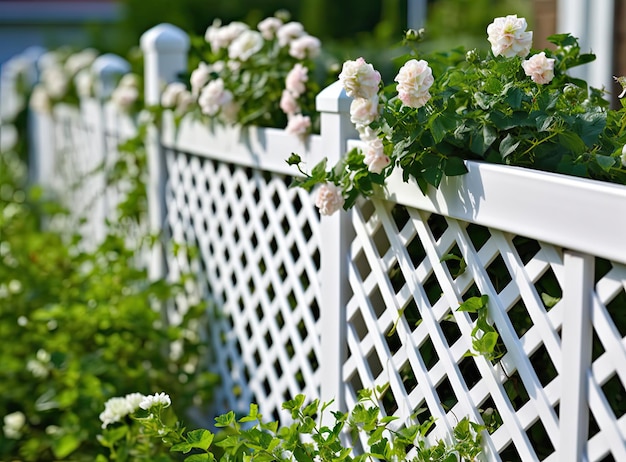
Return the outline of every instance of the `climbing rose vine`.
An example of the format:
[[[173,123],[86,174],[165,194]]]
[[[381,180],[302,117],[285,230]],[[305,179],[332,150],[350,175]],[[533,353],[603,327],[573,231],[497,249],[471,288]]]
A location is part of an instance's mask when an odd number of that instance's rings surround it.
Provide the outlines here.
[[[349,151],[337,165],[327,168],[327,159],[307,171],[299,155],[293,154],[286,162],[296,166],[302,175],[293,184],[316,193],[316,202],[322,215],[332,214],[341,207],[347,209],[353,206],[358,198],[370,196],[383,187],[393,169],[401,169],[403,181],[415,180],[424,194],[430,186],[438,187],[445,176],[461,175],[467,172],[465,160],[474,160],[525,167],[612,182],[626,185],[626,103],[621,99],[621,109],[611,110],[602,90],[592,88],[584,81],[570,76],[567,70],[594,60],[594,55],[581,52],[577,39],[569,34],[559,34],[548,37],[554,48],[540,51],[532,49],[532,32],[527,31],[526,19],[511,15],[496,19],[487,28],[487,38],[492,48],[486,53],[459,48],[429,55],[422,54],[416,45],[423,34],[412,30],[407,32],[404,42],[410,49],[394,80],[396,85],[385,85],[378,71],[362,58],[346,61],[339,77],[347,95],[353,98],[349,113],[361,140],[360,146]],[[626,89],[626,77],[616,77],[616,82]]]

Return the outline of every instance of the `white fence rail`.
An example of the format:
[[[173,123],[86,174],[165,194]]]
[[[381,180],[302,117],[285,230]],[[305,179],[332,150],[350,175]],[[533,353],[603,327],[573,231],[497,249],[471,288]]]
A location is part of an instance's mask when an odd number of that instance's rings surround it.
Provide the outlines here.
[[[216,399],[216,412],[232,409],[246,411],[249,402],[258,402],[263,414],[281,418],[281,403],[299,393],[334,401],[340,409],[354,406],[358,389],[388,385],[379,396],[384,414],[397,415],[401,424],[436,417],[432,438],[445,437],[464,415],[482,423],[485,409],[493,409],[501,422],[484,441],[488,460],[608,461],[626,459],[626,244],[625,187],[508,167],[468,163],[468,175],[446,180],[440,189],[424,197],[415,184],[402,182],[397,175],[376,199],[359,203],[351,212],[320,218],[308,194],[288,187],[292,171],[285,162],[291,152],[300,152],[311,166],[325,156],[334,163],[357,138],[349,120],[349,100],[337,83],[319,93],[316,104],[321,114],[321,133],[303,142],[276,129],[207,126],[186,118],[177,129],[166,114],[161,130],[153,127],[148,135],[151,229],[198,249],[196,256],[157,249],[152,259],[153,277],[171,277],[191,269],[199,278],[193,295],[208,300],[216,316],[211,325],[212,367],[223,379]],[[186,37],[174,28],[162,26],[147,33],[142,42],[147,61],[146,100],[154,103],[161,85],[185,70]],[[499,334],[501,355],[491,360],[483,355],[469,356],[476,316],[456,310],[461,302],[476,295],[488,295],[489,319]],[[71,132],[47,142],[63,147]],[[44,179],[55,173],[42,172]]]

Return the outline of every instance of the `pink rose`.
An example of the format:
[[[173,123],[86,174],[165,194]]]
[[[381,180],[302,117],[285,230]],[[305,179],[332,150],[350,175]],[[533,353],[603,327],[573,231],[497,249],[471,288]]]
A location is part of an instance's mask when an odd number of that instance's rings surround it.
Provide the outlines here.
[[[521,63],[526,75],[530,77],[536,84],[547,84],[554,78],[554,69],[555,59],[549,58],[546,57],[545,52],[541,52],[534,55]]]
[[[350,108],[351,122],[356,125],[362,125],[360,126],[368,125],[377,119],[379,115],[379,106],[378,104],[379,100],[377,95],[370,99],[358,98],[353,99]]]
[[[388,166],[390,162],[390,158],[384,154],[384,147],[381,138],[375,138],[369,141],[368,140],[365,150],[365,155],[364,162],[370,172],[380,174],[384,168]]]
[[[298,97],[306,91],[306,87],[305,85],[308,80],[308,68],[299,63],[298,63],[288,72],[286,79],[286,89],[292,93],[296,97]]]
[[[412,59],[405,63],[394,80],[399,83],[396,87],[399,98],[406,106],[417,108],[424,106],[431,96],[429,90],[434,81],[431,69],[426,61]]]
[[[339,78],[348,96],[355,98],[361,98],[370,99],[377,94],[381,77],[379,72],[375,70],[371,64],[366,63],[364,59],[361,57],[354,61],[349,60],[344,63]]]
[[[231,103],[233,99],[232,93],[228,90],[224,88],[224,83],[222,79],[217,79],[208,83],[203,89],[198,99],[198,103],[202,113],[211,116],[213,116],[217,114],[222,106],[225,106]]]
[[[345,201],[342,195],[341,189],[333,183],[324,183],[318,188],[315,203],[321,214],[327,216],[332,214],[343,207]]]
[[[532,43],[533,32],[526,32],[527,23],[524,18],[517,18],[517,15],[509,15],[503,18],[496,18],[487,28],[488,37],[494,56],[502,55],[508,58],[515,56],[525,57],[529,54]]]
[[[284,113],[288,115],[292,115],[300,111],[300,108],[296,99],[291,92],[287,90],[283,90],[280,101],[279,105],[281,109]]]
[[[283,25],[277,30],[276,34],[278,41],[280,47],[284,47],[290,44],[292,40],[293,40],[301,36],[305,33],[304,27],[301,23],[297,22],[290,22]]]
[[[285,129],[287,133],[301,137],[306,136],[309,132],[311,125],[311,121],[309,116],[305,116],[301,114],[295,114],[291,116],[290,115],[287,126]]]

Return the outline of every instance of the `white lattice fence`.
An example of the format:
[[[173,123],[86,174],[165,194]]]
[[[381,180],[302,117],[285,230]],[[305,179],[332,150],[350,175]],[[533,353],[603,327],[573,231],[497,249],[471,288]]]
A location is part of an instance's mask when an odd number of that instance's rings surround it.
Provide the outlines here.
[[[619,263],[572,252],[537,239],[479,224],[491,221],[492,209],[480,210],[481,200],[474,202],[475,210],[467,207],[456,208],[455,190],[429,198],[410,198],[407,203],[421,202],[426,210],[393,203],[397,200],[404,201],[411,189],[404,185],[392,189],[393,202],[377,200],[357,208],[351,217],[355,237],[351,244],[349,279],[353,294],[347,306],[347,357],[343,368],[348,408],[355,404],[357,390],[366,387],[387,387],[379,396],[380,407],[403,423],[435,417],[436,427],[431,436],[445,437],[464,415],[481,423],[483,411],[493,409],[499,421],[486,441],[489,460],[576,460],[576,445],[587,446],[588,460],[622,460],[625,456],[624,418],[625,406],[624,353],[626,267]],[[480,355],[466,356],[471,347],[475,316],[456,310],[462,301],[481,294],[489,295],[489,315],[500,337],[501,358],[491,361]],[[553,196],[542,203],[531,193],[519,202],[533,202],[537,215],[558,203],[560,193],[553,189]],[[526,215],[522,203],[517,223],[510,221],[505,228],[531,230],[538,220]],[[569,231],[568,239],[576,240],[575,234],[598,233],[611,218]],[[578,259],[587,260],[587,270],[595,268],[588,280],[589,292],[585,295],[584,268],[575,266]],[[592,299],[587,316],[581,316],[576,307]],[[565,230],[568,218],[553,218]],[[448,214],[463,216],[465,209],[467,219],[452,219]],[[474,193],[486,187],[475,183]],[[587,408],[592,418],[587,426]],[[623,262],[623,254],[614,256]]]

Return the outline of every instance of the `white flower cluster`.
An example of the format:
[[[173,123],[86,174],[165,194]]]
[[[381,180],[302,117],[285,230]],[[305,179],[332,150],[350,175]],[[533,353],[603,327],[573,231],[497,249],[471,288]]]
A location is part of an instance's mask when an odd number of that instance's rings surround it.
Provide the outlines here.
[[[8,439],[19,439],[22,434],[22,430],[26,423],[26,418],[24,414],[20,411],[16,411],[11,413],[4,416],[3,421],[3,430],[4,436]]]
[[[154,407],[159,407],[166,408],[171,405],[171,399],[166,393],[162,392],[154,395],[150,395],[146,396],[139,402],[139,406],[141,409],[148,410]]]
[[[52,102],[60,100],[66,96],[73,81],[79,95],[86,97],[93,96],[93,77],[90,66],[99,54],[95,49],[88,48],[81,51],[71,54],[65,49],[50,51],[41,56],[38,62],[41,71],[40,83],[35,86],[30,102],[30,108],[40,112],[51,112]]]
[[[280,17],[268,17],[258,23],[256,31],[244,23],[235,21],[223,26],[218,19],[208,27],[204,37],[210,46],[211,52],[216,56],[222,56],[224,60],[217,60],[213,63],[201,62],[191,73],[190,82],[192,98],[196,98],[202,114],[217,118],[226,123],[236,123],[240,107],[230,87],[231,82],[220,74],[224,71],[230,71],[233,75],[233,79],[238,80],[236,73],[258,53],[270,53],[277,60],[276,53],[283,49],[294,59],[301,60],[313,58],[320,53],[320,40],[306,33],[302,24],[297,22],[284,22]],[[278,104],[288,117],[287,131],[297,135],[304,135],[309,132],[311,124],[310,117],[302,115],[298,99],[306,89],[307,75],[308,69],[298,62],[286,77],[286,87]]]
[[[138,100],[140,95],[140,91],[139,87],[140,81],[139,76],[133,73],[129,73],[122,76],[117,86],[113,91],[111,95],[111,101],[122,111],[129,111]]]
[[[378,94],[381,78],[380,73],[370,64],[361,57],[354,61],[346,61],[343,65],[339,78],[348,96],[354,97],[350,109],[351,120],[355,125],[360,135],[361,140],[365,142],[365,157],[364,161],[370,172],[379,174],[390,163],[390,159],[384,152],[383,142],[378,138],[378,132],[371,129],[369,125],[380,117],[379,98]]]
[[[140,405],[147,397],[139,393],[132,393],[122,397],[114,397],[105,402],[105,410],[98,416],[102,422],[102,429],[106,428],[109,425],[120,421],[140,408]]]

